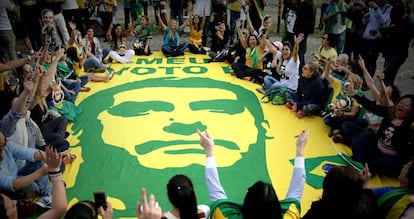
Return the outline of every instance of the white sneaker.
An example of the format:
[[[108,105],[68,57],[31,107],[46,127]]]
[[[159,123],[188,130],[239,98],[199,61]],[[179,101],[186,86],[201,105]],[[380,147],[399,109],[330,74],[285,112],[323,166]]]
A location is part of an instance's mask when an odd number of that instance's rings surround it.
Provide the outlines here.
[[[37,205],[42,208],[50,208],[48,209],[52,208],[52,197],[50,196],[43,196],[39,198],[35,203]]]

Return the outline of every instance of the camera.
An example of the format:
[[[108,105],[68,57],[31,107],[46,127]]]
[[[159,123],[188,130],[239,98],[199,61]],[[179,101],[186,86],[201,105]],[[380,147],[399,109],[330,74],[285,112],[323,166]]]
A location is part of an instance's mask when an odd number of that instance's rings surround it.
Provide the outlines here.
[[[106,196],[104,191],[96,191],[93,193],[94,197],[94,201],[95,207],[99,209],[99,207],[101,207],[102,206],[106,211],[107,207]]]

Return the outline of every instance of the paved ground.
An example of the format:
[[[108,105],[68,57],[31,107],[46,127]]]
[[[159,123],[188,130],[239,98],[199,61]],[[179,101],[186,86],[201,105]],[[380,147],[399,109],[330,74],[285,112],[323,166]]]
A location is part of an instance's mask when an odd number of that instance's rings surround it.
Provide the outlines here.
[[[414,69],[412,64],[414,63],[414,49],[410,47],[409,52],[409,56],[406,61],[402,66],[397,77],[395,82],[400,88],[403,94],[407,94],[409,93],[414,94]],[[270,6],[265,7],[265,14],[269,14],[273,16],[272,35],[270,38],[273,41],[281,39],[280,34],[276,33],[277,25],[277,21],[278,7],[276,1],[270,1]],[[310,54],[312,51],[316,51],[319,46],[321,41],[320,37],[322,34],[320,31],[316,30],[314,34],[308,37],[307,48],[306,60],[313,60]],[[163,37],[160,33],[160,27],[154,27],[155,31],[154,37],[151,43],[151,49],[154,51],[161,50],[163,39]],[[123,3],[119,3],[117,14],[117,19],[119,23],[123,24],[124,22]],[[155,25],[155,19],[153,7],[149,5],[148,12],[151,25]],[[383,65],[384,60],[381,56],[378,60],[378,70],[381,70]],[[188,41],[188,33],[182,36],[181,39],[183,41]],[[317,13],[317,19],[319,19],[320,10],[318,8]],[[109,47],[109,43],[103,43],[103,47]],[[129,41],[131,46],[133,40],[130,36]],[[282,24],[280,26],[280,30],[284,30]],[[167,11],[169,11],[168,4],[167,5]],[[316,20],[316,25],[320,24]],[[20,48],[25,48],[22,44]],[[100,41],[103,42],[103,39]]]
[[[414,94],[414,68],[412,67],[414,62],[414,49],[410,47],[409,52],[409,56],[405,63],[403,64],[397,77],[395,82],[401,89],[403,94],[409,93]],[[276,34],[277,19],[278,9],[276,1],[270,1],[270,6],[265,7],[265,14],[270,14],[273,18],[273,22],[272,31],[273,35],[274,36],[270,37],[272,41],[281,39],[280,34]],[[320,37],[322,33],[319,31],[315,31],[315,34],[311,35],[308,39],[308,47],[307,49],[306,60],[311,60],[310,52],[316,51],[320,44]],[[163,39],[161,34],[154,34],[154,37],[151,43],[151,47],[153,51],[161,50]],[[122,5],[121,3],[118,9],[117,16],[118,22],[123,23],[124,17]],[[155,23],[154,11],[152,6],[149,6],[148,11],[151,25]],[[378,70],[381,70],[383,65],[384,60],[381,56],[378,60]],[[188,34],[183,35],[181,38],[182,41],[188,41]],[[317,19],[319,19],[320,10],[318,8],[317,13]],[[281,25],[279,30],[283,30],[283,26]],[[316,25],[320,24],[316,20]],[[132,42],[133,39],[128,39]],[[154,31],[159,33],[161,31]]]

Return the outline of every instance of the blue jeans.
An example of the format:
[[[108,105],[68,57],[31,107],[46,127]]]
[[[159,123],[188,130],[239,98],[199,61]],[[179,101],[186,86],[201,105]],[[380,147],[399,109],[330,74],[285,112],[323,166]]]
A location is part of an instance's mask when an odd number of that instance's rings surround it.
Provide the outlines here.
[[[230,15],[230,41],[234,41],[235,35],[236,20],[240,18],[241,12],[238,12],[230,10],[231,14]]]
[[[83,65],[84,70],[85,72],[89,72],[93,70],[100,70],[105,69],[105,67],[102,63],[102,57],[99,55],[94,55],[96,56],[92,56],[86,59]]]
[[[41,177],[36,180],[28,187],[23,190],[26,192],[33,192],[38,194],[42,196],[51,196],[51,185],[49,179],[47,175]],[[30,174],[41,168],[44,164],[40,161],[35,161],[37,162],[27,162],[25,166],[21,168],[18,172],[18,176],[25,176]]]
[[[187,47],[188,44],[186,43],[182,43],[177,46],[178,47],[173,47],[169,45],[163,45],[162,50],[162,52],[165,54],[163,55],[168,55],[175,56],[182,55],[184,51]]]
[[[66,91],[64,91],[65,96],[65,100],[68,100],[74,103],[81,88],[82,87],[87,84],[90,80],[90,77],[85,75],[84,76],[80,76],[79,78],[81,81],[80,83],[76,81],[68,80],[63,80],[62,83],[68,90],[73,90],[74,92],[74,94],[72,94]]]
[[[338,36],[338,38],[336,43],[336,47],[338,54],[342,54],[344,50],[345,43],[346,31],[344,31],[336,36]]]

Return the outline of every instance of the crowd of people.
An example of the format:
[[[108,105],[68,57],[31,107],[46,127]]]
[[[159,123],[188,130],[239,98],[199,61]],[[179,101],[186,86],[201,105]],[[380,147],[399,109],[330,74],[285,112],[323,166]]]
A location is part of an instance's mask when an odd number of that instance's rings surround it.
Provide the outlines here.
[[[327,134],[336,143],[342,143],[351,147],[354,161],[365,164],[364,170],[359,173],[351,167],[334,167],[328,171],[323,184],[322,198],[314,202],[303,218],[379,218],[405,218],[412,214],[414,169],[412,164],[414,157],[414,94],[401,95],[395,81],[400,67],[408,57],[408,49],[414,35],[414,25],[407,2],[382,0],[332,0],[322,8],[319,29],[325,29],[318,51],[307,51],[307,39],[313,32],[315,24],[315,4],[308,0],[284,0],[284,32],[281,41],[270,41],[273,15],[264,15],[264,8],[269,4],[268,0],[202,1],[170,0],[170,20],[166,19],[165,2],[153,0],[155,23],[161,27],[163,38],[162,53],[167,57],[183,56],[188,46],[189,53],[210,55],[212,62],[228,62],[231,66],[233,76],[259,84],[257,91],[267,96],[277,92],[282,100],[272,103],[283,104],[301,119],[307,116],[321,116],[330,130]],[[76,159],[76,155],[70,154],[66,125],[82,112],[75,104],[79,92],[89,92],[88,83],[109,82],[115,74],[110,65],[129,63],[138,55],[151,56],[152,26],[148,14],[148,0],[124,1],[124,27],[116,20],[117,0],[46,0],[42,1],[26,0],[2,0],[0,4],[0,70],[2,74],[0,124],[0,217],[5,218],[18,218],[18,214],[29,214],[15,207],[21,191],[36,193],[39,197],[35,204],[47,210],[38,218],[97,218],[98,213],[104,218],[112,218],[113,210],[110,203],[99,207],[92,201],[80,201],[66,212],[67,205],[65,184],[61,175],[66,165]],[[285,199],[280,201],[271,183],[259,181],[249,187],[242,205],[229,200],[220,182],[214,154],[214,139],[206,132],[197,131],[206,154],[205,176],[211,203],[199,206],[191,179],[184,175],[176,175],[167,183],[168,197],[174,209],[163,213],[152,194],[147,202],[146,189],[141,190],[142,203],[137,205],[137,217],[142,218],[205,218],[223,215],[227,218],[299,218],[302,193],[305,181],[304,152],[310,130],[303,131],[297,136],[295,161],[290,187]],[[371,174],[398,177],[401,187],[370,188],[369,181]],[[96,18],[104,32],[104,39],[96,37],[91,18]],[[22,38],[29,55],[23,57],[15,37]],[[380,53],[386,59],[382,71],[377,71],[376,64]],[[189,25],[189,42],[180,41],[183,31]],[[110,42],[110,48],[102,48],[100,40]],[[311,53],[314,60],[305,60],[305,53]],[[225,10],[231,11],[228,26]],[[183,14],[184,7],[188,13],[185,21]],[[242,12],[247,22],[240,20]],[[129,46],[128,36],[134,40]]]

